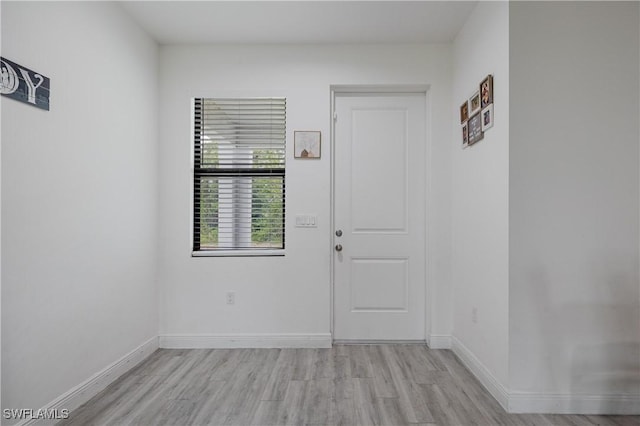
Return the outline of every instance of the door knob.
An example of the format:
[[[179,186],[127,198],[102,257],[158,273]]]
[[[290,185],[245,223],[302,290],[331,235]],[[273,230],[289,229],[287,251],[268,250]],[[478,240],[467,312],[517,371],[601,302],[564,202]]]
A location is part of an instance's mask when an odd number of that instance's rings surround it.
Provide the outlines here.
[[[335,233],[335,234],[337,237],[341,237],[343,233],[342,230],[337,230]]]
[[[337,244],[335,247],[335,250],[339,252],[343,251],[342,250],[342,246],[341,244]]]

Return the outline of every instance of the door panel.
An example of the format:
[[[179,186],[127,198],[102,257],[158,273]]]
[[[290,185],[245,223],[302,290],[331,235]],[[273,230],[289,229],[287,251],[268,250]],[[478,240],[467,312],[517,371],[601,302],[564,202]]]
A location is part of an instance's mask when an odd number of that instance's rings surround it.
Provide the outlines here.
[[[408,259],[399,259],[351,258],[351,312],[401,311],[406,312],[408,308]]]
[[[336,230],[341,230],[343,235],[334,237],[335,245],[341,245],[341,251],[335,250],[334,275],[334,338],[340,340],[424,340],[425,296],[425,94],[374,94],[348,95],[336,95],[335,152],[334,174],[335,188],[334,213]]]
[[[351,176],[352,224],[354,232],[382,232],[380,231],[406,232],[407,216],[407,197],[408,177],[406,125],[407,117],[406,109],[399,110],[358,108],[352,111]],[[374,145],[367,141],[379,141]]]

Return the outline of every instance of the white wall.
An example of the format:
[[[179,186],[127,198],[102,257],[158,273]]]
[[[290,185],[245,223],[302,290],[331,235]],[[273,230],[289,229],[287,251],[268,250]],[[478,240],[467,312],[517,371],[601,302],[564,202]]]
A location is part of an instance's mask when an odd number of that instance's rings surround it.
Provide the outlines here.
[[[2,302],[2,266],[1,243],[0,245],[0,409],[2,406],[1,402],[2,400],[2,388],[1,384],[2,378],[2,361],[1,363],[2,353],[1,349],[2,345],[2,315],[1,310]],[[2,162],[1,157],[2,145],[0,139],[0,242],[2,233],[1,228],[2,218],[1,220],[2,204],[2,184],[1,186],[2,178],[1,180],[2,172]],[[0,101],[0,134],[2,127],[2,104]],[[0,3],[0,24],[2,21],[2,6]],[[2,45],[2,31],[0,31],[0,48]],[[1,54],[1,48],[0,51]]]
[[[2,1],[2,55],[51,78],[51,108],[48,112],[2,97],[2,408],[39,408],[85,380],[157,334],[157,303],[155,278],[157,234],[157,46],[114,3],[74,2],[17,3]]]
[[[454,117],[452,142],[453,176],[452,204],[453,232],[453,295],[454,345],[460,346],[467,355],[472,357],[504,387],[508,382],[508,245],[509,219],[508,215],[509,159],[509,4],[505,2],[479,2],[453,43],[453,103],[451,110]],[[480,83],[489,73],[494,76],[494,103],[495,125],[484,134],[484,139],[462,150],[459,106],[478,89]],[[472,310],[477,308],[477,323],[472,322]]]
[[[450,51],[447,45],[289,46],[241,46],[165,46],[161,48],[161,135],[160,164],[161,174],[160,241],[161,335],[218,334],[262,334],[271,333],[328,334],[330,330],[330,269],[331,244],[330,213],[330,84],[430,84],[432,157],[431,244],[433,254],[430,273],[436,285],[432,292],[443,301],[431,321],[434,334],[449,334],[448,302],[450,255],[449,215],[450,115],[446,107],[450,98]],[[197,96],[223,97],[236,96],[283,96],[287,98],[287,155],[286,256],[275,258],[191,258],[190,236],[191,186],[190,118],[191,98]],[[302,129],[322,131],[322,158],[317,161],[293,160],[293,131]],[[295,214],[318,214],[318,229],[302,229],[293,227]],[[236,291],[236,305],[225,305],[226,291]]]
[[[639,16],[637,3],[593,2],[514,2],[510,10],[511,123],[510,130],[510,326],[510,379],[512,390],[530,395],[553,396],[556,411],[582,395],[596,395],[604,411],[615,406],[600,398],[604,395],[628,395],[640,393],[640,322],[638,208],[639,180],[639,97]]]

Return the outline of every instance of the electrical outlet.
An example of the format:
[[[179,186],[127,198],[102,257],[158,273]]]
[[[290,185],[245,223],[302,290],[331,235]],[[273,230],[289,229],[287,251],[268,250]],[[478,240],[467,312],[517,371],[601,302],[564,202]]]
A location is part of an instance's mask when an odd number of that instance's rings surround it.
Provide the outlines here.
[[[477,307],[473,307],[472,310],[472,321],[473,323],[477,323],[478,321],[478,312]]]
[[[235,292],[228,292],[226,295],[226,303],[229,305],[234,305],[235,303]]]

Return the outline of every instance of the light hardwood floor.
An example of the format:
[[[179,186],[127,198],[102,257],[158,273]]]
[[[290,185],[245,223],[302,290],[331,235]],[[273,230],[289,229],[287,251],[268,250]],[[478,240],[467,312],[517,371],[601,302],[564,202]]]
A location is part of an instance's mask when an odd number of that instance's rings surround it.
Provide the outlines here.
[[[58,424],[67,426],[104,425],[406,425],[493,425],[636,426],[640,424],[640,417],[622,416],[541,415],[537,414],[515,415],[506,413],[449,350],[431,350],[422,345],[337,345],[330,349],[274,349],[158,350],[142,363],[71,414],[70,418]]]

